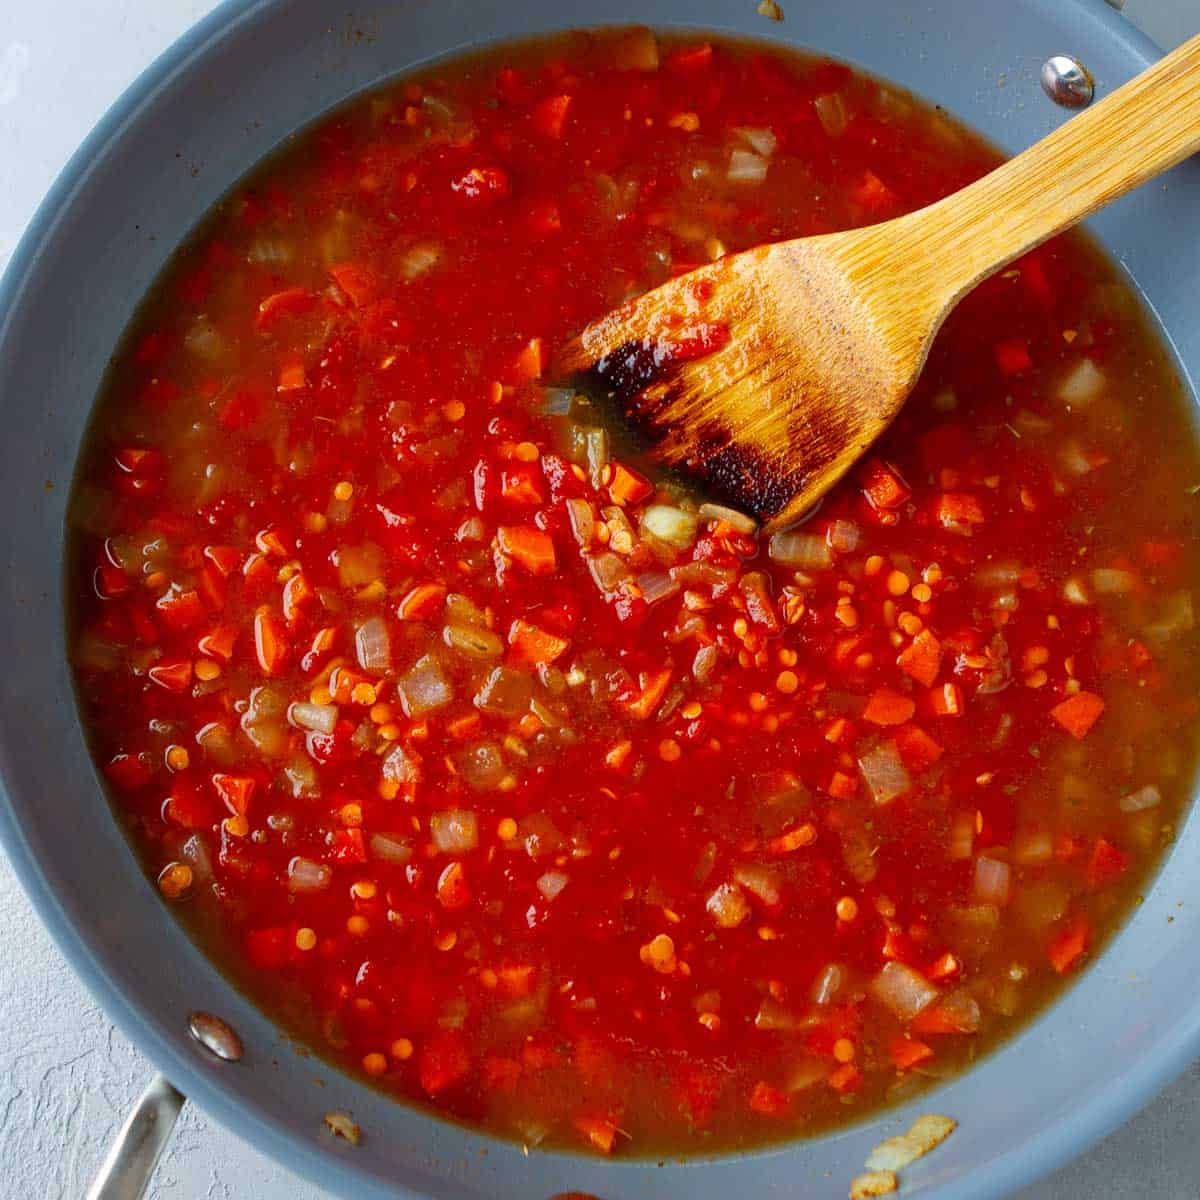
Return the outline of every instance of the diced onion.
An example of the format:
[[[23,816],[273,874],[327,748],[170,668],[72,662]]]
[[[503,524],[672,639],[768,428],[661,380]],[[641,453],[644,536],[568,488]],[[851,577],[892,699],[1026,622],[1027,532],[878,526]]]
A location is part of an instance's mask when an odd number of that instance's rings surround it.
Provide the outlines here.
[[[488,629],[475,626],[466,626],[458,624],[447,624],[443,631],[443,640],[448,647],[474,659],[486,660],[498,658],[503,654],[504,646],[500,638]]]
[[[1011,869],[1008,863],[981,854],[976,860],[973,887],[974,898],[983,904],[1005,905],[1009,899],[1011,882]]]
[[[554,853],[563,845],[563,836],[548,813],[538,812],[522,817],[518,823],[517,840],[524,848],[527,855],[533,859]]]
[[[827,538],[814,534],[795,532],[781,532],[772,536],[768,545],[768,553],[772,560],[783,566],[809,570],[825,570],[833,565],[833,557]]]
[[[376,674],[386,674],[391,668],[391,643],[389,631],[382,618],[376,616],[370,618],[357,628],[355,640],[357,660],[363,670]]]
[[[957,814],[952,821],[947,851],[947,856],[950,860],[959,861],[970,858],[974,850],[975,822],[974,813],[964,811]]]
[[[710,894],[706,902],[706,910],[720,928],[733,928],[739,925],[750,916],[750,907],[738,885],[726,883],[721,885]]]
[[[848,118],[844,100],[840,92],[822,94],[816,97],[813,102],[818,119],[825,132],[831,137],[838,138],[844,132],[848,122]]]
[[[475,706],[487,714],[509,717],[519,716],[527,710],[532,692],[532,677],[528,672],[497,665],[481,686],[474,699]]]
[[[376,858],[394,865],[404,865],[411,860],[413,852],[411,847],[399,834],[378,833],[371,835],[368,841],[368,846],[372,856]]]
[[[478,824],[475,812],[470,810],[454,809],[434,813],[430,819],[429,826],[431,838],[437,850],[444,853],[455,854],[465,853],[476,848],[478,844]]]
[[[720,650],[714,645],[706,645],[697,650],[692,665],[692,674],[697,683],[704,684],[710,680],[719,660]]]
[[[876,976],[869,987],[878,1000],[903,1022],[910,1021],[939,997],[939,990],[916,970],[898,961],[888,961]]]
[[[288,711],[289,722],[300,728],[328,735],[333,733],[338,717],[338,708],[333,705],[319,705],[306,702],[296,702],[291,705]]]
[[[820,1006],[826,1006],[832,1003],[843,987],[846,981],[846,970],[838,964],[832,963],[824,967],[817,976],[812,989],[812,998],[814,1003]]]
[[[543,413],[552,416],[568,416],[573,406],[576,393],[573,388],[551,387],[541,389],[542,402],[540,406]]]
[[[201,320],[192,326],[184,338],[184,344],[188,351],[207,362],[215,362],[223,358],[229,347],[226,339],[211,322]]]
[[[704,503],[699,506],[698,514],[701,519],[705,520],[725,522],[738,531],[747,535],[754,535],[758,528],[758,523],[752,517],[733,509],[720,505],[709,503]]]
[[[1122,811],[1129,813],[1142,811],[1156,807],[1161,803],[1161,793],[1156,785],[1147,785],[1122,798],[1119,806]]]
[[[680,585],[665,572],[649,572],[636,577],[637,584],[647,605],[652,605],[677,593],[680,589]]]
[[[758,184],[765,179],[768,167],[768,160],[753,152],[736,148],[731,152],[727,175],[728,182]]]
[[[445,679],[437,662],[431,655],[421,657],[409,672],[397,681],[397,690],[400,696],[405,715],[413,719],[418,719],[428,712],[441,708],[453,699],[453,690]]]
[[[300,855],[292,858],[288,865],[288,890],[294,893],[310,893],[323,890],[328,887],[332,879],[332,869],[327,865],[317,863]]]
[[[546,901],[553,901],[562,892],[569,882],[569,877],[562,871],[548,871],[539,877],[536,882],[538,890]]]
[[[641,515],[640,522],[643,529],[656,538],[680,548],[689,548],[695,539],[699,524],[699,517],[695,514],[669,505],[655,504],[648,507]]]
[[[482,791],[495,789],[506,776],[508,772],[498,746],[492,742],[483,742],[469,748],[459,756],[458,765],[462,776],[471,788]]]
[[[608,592],[615,590],[620,583],[630,575],[629,567],[619,555],[605,551],[587,558],[588,567],[594,581],[601,591]]]
[[[182,843],[178,856],[191,867],[194,879],[198,882],[204,882],[212,877],[212,863],[209,849],[202,835],[198,833],[193,833]]]
[[[884,805],[908,792],[911,787],[911,780],[894,743],[887,740],[858,760],[859,768],[876,804]]]
[[[1091,576],[1092,585],[1097,594],[1112,595],[1122,595],[1132,593],[1138,586],[1138,577],[1134,573],[1123,569],[1105,568],[1099,568],[1092,571]]]
[[[737,867],[733,873],[737,883],[757,897],[765,906],[772,907],[779,904],[782,898],[782,894],[778,875],[770,868],[756,864]]]
[[[639,27],[628,32],[616,44],[613,51],[614,63],[619,70],[638,70],[644,72],[651,72],[657,70],[659,63],[659,50],[656,36],[650,29]]]
[[[1146,635],[1157,641],[1165,640],[1178,634],[1192,630],[1195,626],[1195,618],[1193,601],[1189,592],[1176,592],[1166,597],[1163,603],[1163,607],[1157,619],[1145,628]]]
[[[1056,394],[1059,401],[1076,406],[1083,406],[1096,398],[1105,387],[1106,380],[1102,371],[1088,358],[1082,358],[1067,374],[1060,383]]]
[[[398,784],[414,784],[422,781],[421,759],[412,751],[397,743],[392,748],[383,760],[381,766],[381,772],[384,778]]]
[[[1013,861],[1023,866],[1045,865],[1053,860],[1053,842],[1050,833],[1046,831],[1041,831],[1017,835],[1012,844]]]
[[[745,127],[738,127],[734,131],[742,140],[746,142],[755,153],[765,158],[769,158],[777,148],[778,142],[777,138],[773,131],[767,128]]]
[[[831,522],[826,535],[826,540],[831,550],[839,554],[849,554],[854,552],[858,547],[861,541],[861,531],[859,526],[853,522],[839,519]]]
[[[797,1016],[779,1002],[768,995],[761,1002],[754,1020],[754,1027],[760,1031],[773,1032],[792,1032],[798,1027]]]
[[[591,505],[586,499],[572,498],[565,501],[573,535],[577,543],[581,548],[586,549],[591,546],[596,526],[596,515]]]

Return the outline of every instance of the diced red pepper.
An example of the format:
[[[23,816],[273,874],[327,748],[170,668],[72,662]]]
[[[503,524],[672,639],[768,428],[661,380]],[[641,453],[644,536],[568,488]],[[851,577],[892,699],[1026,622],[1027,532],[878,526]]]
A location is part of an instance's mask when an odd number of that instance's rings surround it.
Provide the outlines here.
[[[180,693],[186,690],[191,684],[193,676],[193,667],[191,661],[184,659],[163,661],[149,669],[148,676],[152,682],[169,691]]]
[[[377,298],[380,288],[378,279],[370,269],[358,263],[345,263],[330,268],[330,274],[355,307],[365,307]]]
[[[426,1043],[420,1052],[419,1069],[420,1083],[425,1092],[433,1098],[462,1081],[470,1070],[470,1058],[464,1037],[456,1032],[445,1031],[433,1035]]]
[[[215,773],[212,777],[212,784],[231,814],[244,816],[248,813],[250,802],[256,788],[256,782],[254,778],[246,776],[237,776],[225,773]]]
[[[888,688],[879,688],[870,696],[862,717],[867,721],[880,726],[891,726],[903,724],[911,719],[915,712],[915,702],[908,696]]]
[[[151,768],[141,755],[123,753],[115,756],[105,765],[104,772],[108,779],[120,790],[128,792],[135,791],[147,784],[152,776]]]
[[[1029,352],[1027,342],[1021,338],[1014,338],[997,343],[994,348],[997,363],[1003,373],[1010,375],[1029,369],[1033,364]]]
[[[259,666],[265,675],[274,676],[280,672],[288,657],[288,646],[283,632],[278,623],[268,612],[260,611],[255,615],[254,626],[255,651]]]
[[[532,666],[547,665],[556,661],[566,650],[570,643],[568,639],[550,633],[518,617],[511,625],[508,634],[510,657],[513,662]]]
[[[316,297],[303,287],[293,287],[273,294],[265,298],[259,305],[255,324],[257,329],[264,331],[271,329],[285,316],[302,314],[311,310],[316,304]]]
[[[1085,918],[1080,917],[1072,920],[1056,933],[1049,944],[1047,952],[1049,960],[1055,971],[1060,974],[1065,974],[1077,964],[1086,951],[1089,940],[1089,927]]]
[[[933,1051],[925,1042],[902,1036],[896,1036],[889,1042],[889,1052],[893,1062],[898,1070],[905,1071],[933,1057]]]
[[[911,490],[895,470],[879,458],[872,458],[865,463],[860,474],[861,487],[865,496],[874,508],[884,510],[896,509],[905,503],[911,496]]]
[[[1128,856],[1103,837],[1096,840],[1087,870],[1087,880],[1089,887],[1096,888],[1105,886],[1119,877],[1125,870],[1128,864]]]
[[[760,1080],[752,1090],[749,1100],[749,1106],[752,1111],[766,1116],[779,1117],[785,1116],[790,1111],[790,1099],[786,1093],[764,1081]]]
[[[473,897],[467,881],[465,869],[460,862],[455,861],[446,866],[439,877],[436,890],[439,903],[448,910],[455,911],[468,907]]]
[[[405,621],[427,621],[436,618],[442,611],[447,593],[446,586],[436,583],[422,583],[409,590],[400,602],[397,611],[398,618]]]

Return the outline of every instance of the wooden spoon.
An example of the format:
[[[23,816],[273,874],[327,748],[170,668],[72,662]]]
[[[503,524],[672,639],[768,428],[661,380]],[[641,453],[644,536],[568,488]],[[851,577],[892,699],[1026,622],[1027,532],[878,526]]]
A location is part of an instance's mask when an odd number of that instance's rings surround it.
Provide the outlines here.
[[[838,481],[893,420],[916,382],[936,333],[955,304],[970,289],[1020,255],[1200,149],[1200,35],[997,170],[933,205],[885,223],[841,233],[769,244],[725,258],[670,281],[589,325],[561,354],[556,373],[582,375],[616,397],[626,414],[649,435],[657,460],[688,470],[730,501],[777,529],[800,516]],[[1166,235],[1200,236],[1195,230],[1163,231]]]

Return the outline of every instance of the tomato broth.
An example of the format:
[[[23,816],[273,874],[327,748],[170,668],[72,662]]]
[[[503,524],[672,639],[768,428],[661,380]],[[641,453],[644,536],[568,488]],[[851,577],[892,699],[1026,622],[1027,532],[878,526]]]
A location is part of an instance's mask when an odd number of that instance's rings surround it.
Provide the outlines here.
[[[1197,730],[1197,446],[1180,384],[1123,276],[1079,234],[1055,239],[977,289],[947,321],[916,392],[889,434],[805,522],[768,539],[751,518],[660,474],[548,365],[564,341],[614,305],[683,271],[758,243],[878,222],[933,201],[991,169],[998,156],[943,113],[843,65],[755,45],[627,30],[493,49],[386,85],[301,135],[236,189],[174,259],[119,350],[95,415],[72,501],[72,654],[83,718],[119,815],[159,889],[242,986],[312,1048],[396,1094],[511,1138],[628,1154],[723,1150],[831,1127],[953,1075],[1024,1023],[1090,961],[1136,901],[1174,832],[1190,784]]]

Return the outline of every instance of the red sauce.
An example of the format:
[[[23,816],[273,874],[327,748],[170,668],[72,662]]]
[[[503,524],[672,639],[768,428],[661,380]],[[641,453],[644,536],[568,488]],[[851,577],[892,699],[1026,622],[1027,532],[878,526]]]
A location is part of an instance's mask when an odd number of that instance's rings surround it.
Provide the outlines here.
[[[937,198],[987,170],[995,156],[942,114],[842,66],[728,43],[663,41],[643,31],[512,47],[386,87],[304,135],[229,198],[176,260],[117,357],[76,487],[74,667],[96,754],[147,867],[232,973],[291,1030],[388,1089],[508,1135],[623,1152],[730,1147],[839,1123],[957,1070],[1019,1025],[1092,957],[1148,877],[1186,796],[1196,730],[1194,484],[1200,473],[1174,376],[1122,279],[1080,238],[1058,239],[977,290],[945,326],[918,391],[885,441],[804,525],[769,542],[747,521],[660,477],[544,373],[555,347],[623,298],[729,250],[888,218]]]

